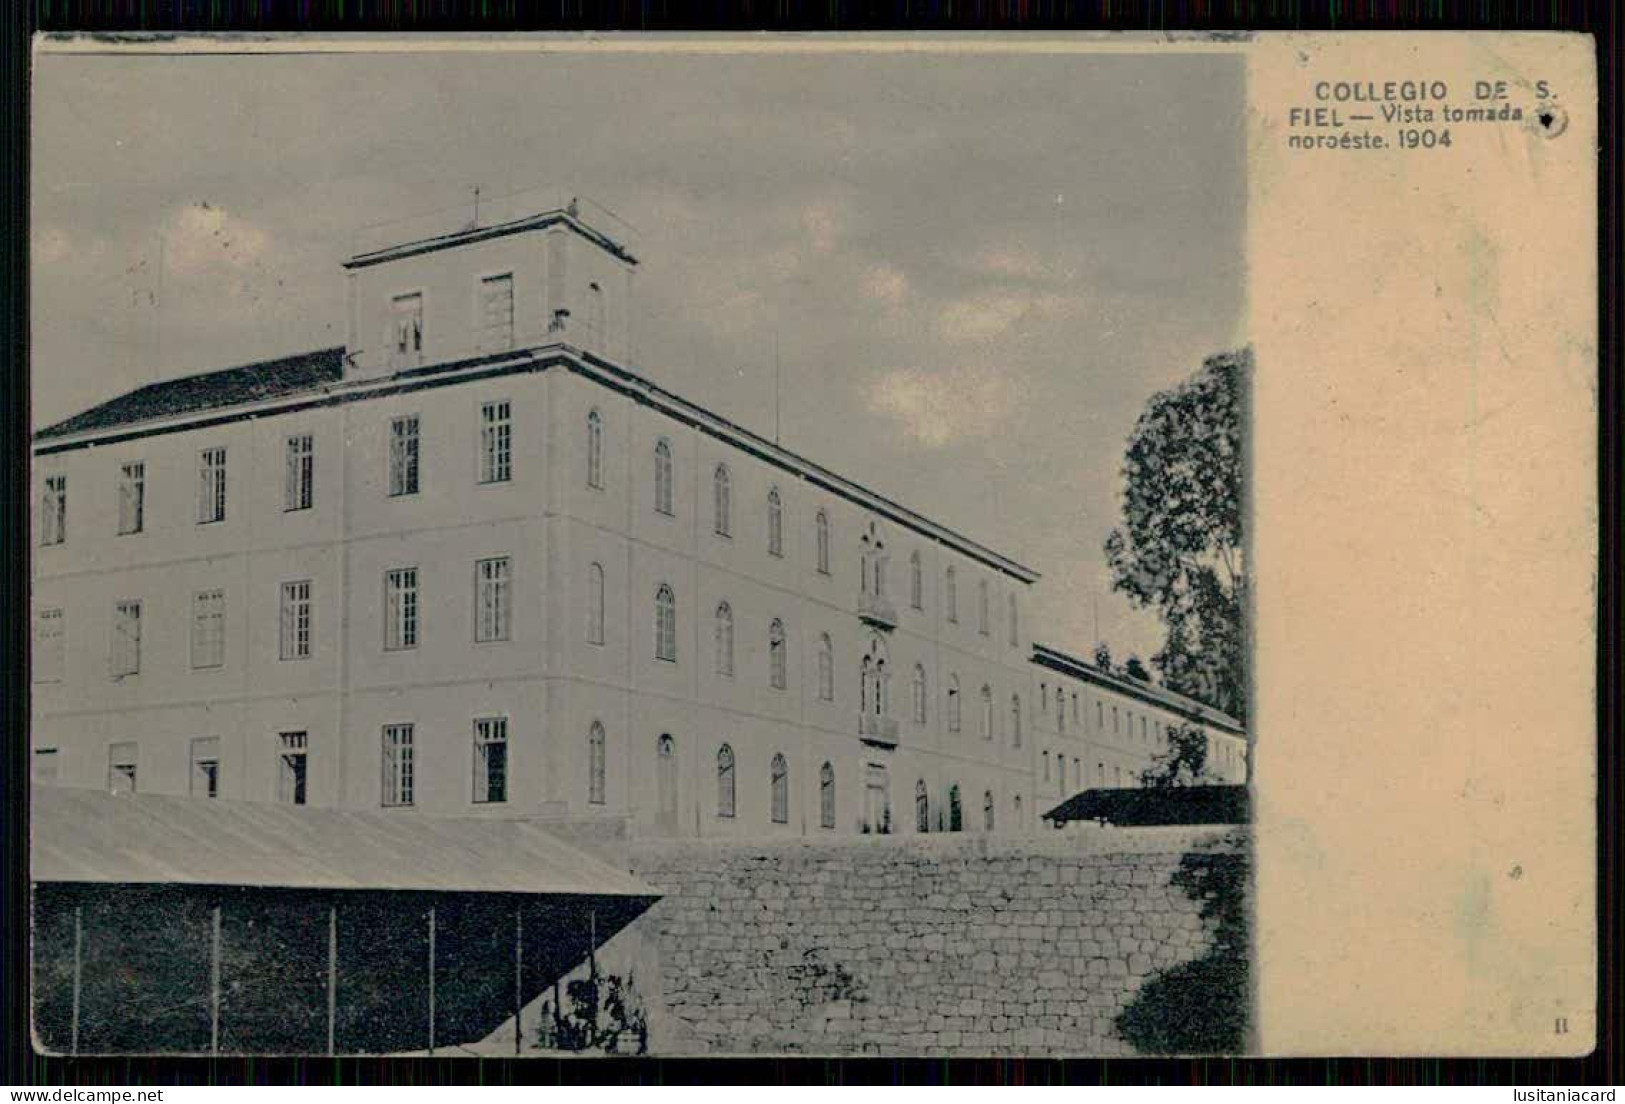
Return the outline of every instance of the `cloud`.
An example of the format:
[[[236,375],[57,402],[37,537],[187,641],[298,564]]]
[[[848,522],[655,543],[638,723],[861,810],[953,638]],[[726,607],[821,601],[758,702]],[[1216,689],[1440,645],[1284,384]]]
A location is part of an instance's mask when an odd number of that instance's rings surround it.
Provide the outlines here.
[[[866,393],[868,408],[894,422],[901,431],[916,442],[933,447],[989,436],[998,431],[1019,407],[1022,389],[1018,378],[998,367],[977,365],[934,373],[910,367],[885,371]]]
[[[1076,298],[1051,294],[1036,295],[1022,292],[997,291],[967,296],[948,303],[939,311],[935,329],[940,340],[956,344],[989,341],[1002,335],[1018,322],[1053,323],[1069,317],[1081,304]]]
[[[976,266],[985,272],[1002,277],[1035,281],[1056,281],[1077,278],[1076,269],[1060,270],[1034,252],[1020,248],[1002,248],[986,251],[977,258]]]
[[[175,275],[187,276],[222,270],[244,270],[260,261],[271,245],[271,234],[231,214],[221,207],[201,202],[186,207],[168,220],[163,232],[166,251],[166,268]]]
[[[882,303],[889,309],[898,309],[909,294],[909,282],[907,276],[899,270],[883,262],[869,266],[864,276],[863,285],[866,293],[872,298]]]
[[[801,222],[806,240],[815,253],[825,255],[832,253],[837,246],[840,235],[840,219],[837,212],[829,205],[815,203],[804,208],[801,214]]]

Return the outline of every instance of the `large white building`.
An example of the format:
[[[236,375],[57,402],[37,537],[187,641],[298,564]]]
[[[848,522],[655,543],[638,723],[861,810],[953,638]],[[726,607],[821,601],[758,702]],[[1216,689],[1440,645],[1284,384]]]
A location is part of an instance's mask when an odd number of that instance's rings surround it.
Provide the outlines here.
[[[1033,570],[656,386],[629,368],[634,258],[571,205],[350,257],[347,346],[145,386],[42,431],[35,438],[34,755],[36,777],[71,784],[443,814],[630,816],[640,833],[696,835],[941,830],[1027,831],[1058,798],[1086,786],[1133,785],[1172,723],[1201,723],[1213,738],[1216,773],[1244,777],[1244,736],[1227,718],[1146,685],[1111,677],[1032,640]]]

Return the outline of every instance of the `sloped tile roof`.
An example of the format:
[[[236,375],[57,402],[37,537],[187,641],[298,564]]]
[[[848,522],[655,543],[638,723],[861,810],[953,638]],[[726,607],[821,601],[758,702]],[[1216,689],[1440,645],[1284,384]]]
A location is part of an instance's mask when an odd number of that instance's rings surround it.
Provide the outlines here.
[[[32,790],[31,879],[35,882],[234,885],[340,890],[348,889],[612,896],[657,898],[660,892],[630,874],[573,847],[535,823],[519,819],[425,816],[419,810],[361,811],[149,794],[114,794],[95,789],[37,785]]]
[[[150,384],[126,393],[37,432],[36,441],[87,431],[107,429],[156,419],[223,408],[317,389],[341,380],[344,347],[333,347]]]

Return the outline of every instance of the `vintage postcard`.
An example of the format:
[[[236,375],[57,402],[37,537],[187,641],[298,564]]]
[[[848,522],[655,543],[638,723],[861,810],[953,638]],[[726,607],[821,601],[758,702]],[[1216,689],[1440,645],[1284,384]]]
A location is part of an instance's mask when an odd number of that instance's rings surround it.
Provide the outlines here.
[[[1575,1055],[1595,1046],[1596,148],[1595,43],[1579,35],[1310,35],[37,39],[32,64],[32,1039],[50,1054],[915,1055]]]

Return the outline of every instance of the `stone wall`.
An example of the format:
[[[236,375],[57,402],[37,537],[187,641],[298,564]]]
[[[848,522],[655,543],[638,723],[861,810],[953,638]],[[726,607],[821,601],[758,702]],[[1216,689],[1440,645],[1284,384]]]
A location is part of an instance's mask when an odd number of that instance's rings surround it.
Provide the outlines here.
[[[955,835],[863,838],[824,843],[630,842],[628,856],[632,870],[668,895],[605,951],[635,967],[650,1014],[650,1049],[656,1053],[891,1055],[1216,1053],[1247,1047],[1246,839],[1237,830],[1091,828],[1024,839]]]

